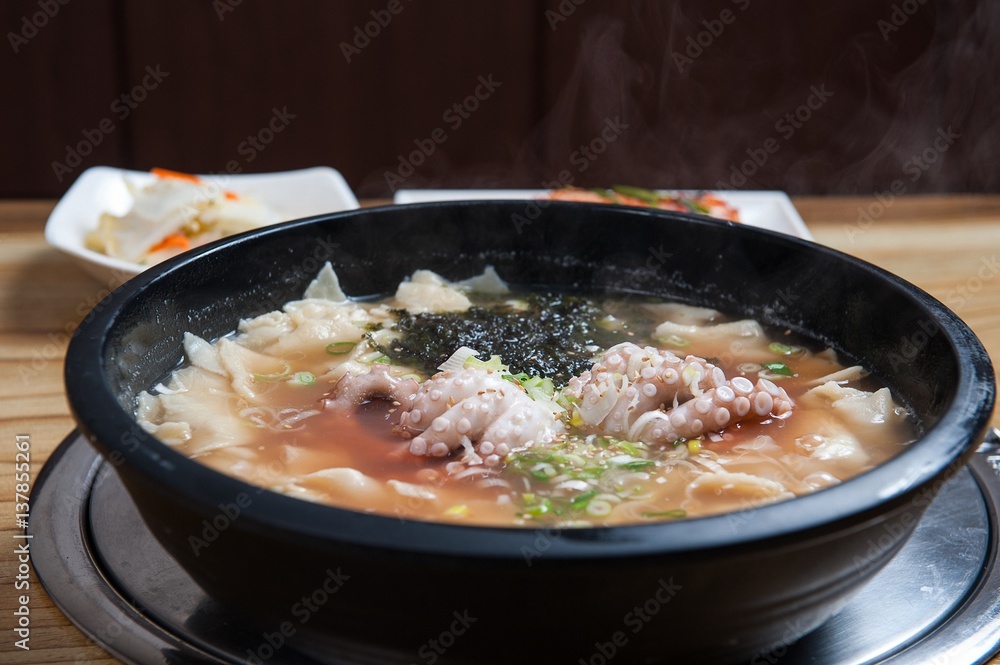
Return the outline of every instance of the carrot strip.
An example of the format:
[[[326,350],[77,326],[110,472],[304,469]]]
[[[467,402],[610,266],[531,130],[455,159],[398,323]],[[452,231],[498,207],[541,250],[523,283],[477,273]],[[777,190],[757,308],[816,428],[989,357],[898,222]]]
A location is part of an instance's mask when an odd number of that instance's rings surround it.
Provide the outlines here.
[[[201,179],[195,175],[175,171],[156,167],[151,169],[151,173],[156,176],[162,178],[170,178],[190,181],[196,183],[201,183]]]
[[[167,236],[160,242],[150,248],[149,253],[167,249],[179,249],[183,251],[189,249],[191,245],[188,237],[180,233],[175,233]]]

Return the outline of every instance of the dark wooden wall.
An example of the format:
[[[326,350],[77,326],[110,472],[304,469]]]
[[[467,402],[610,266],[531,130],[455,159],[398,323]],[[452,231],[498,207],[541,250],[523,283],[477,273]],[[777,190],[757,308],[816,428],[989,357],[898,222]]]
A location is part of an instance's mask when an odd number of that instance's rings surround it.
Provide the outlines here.
[[[900,181],[907,192],[996,191],[1000,187],[998,105],[1000,98],[1000,3],[983,0],[884,0],[819,3],[734,0],[671,3],[552,0],[495,3],[413,0],[351,2],[219,0],[5,0],[0,7],[5,40],[0,49],[3,103],[0,109],[0,197],[59,196],[86,167],[103,164],[142,169],[159,166],[195,172],[268,171],[327,164],[342,171],[359,196],[386,196],[396,187],[537,187],[561,177],[583,186],[625,183],[664,187],[780,188],[795,193],[874,194]],[[470,97],[469,112],[452,108]],[[367,28],[373,36],[352,41]]]

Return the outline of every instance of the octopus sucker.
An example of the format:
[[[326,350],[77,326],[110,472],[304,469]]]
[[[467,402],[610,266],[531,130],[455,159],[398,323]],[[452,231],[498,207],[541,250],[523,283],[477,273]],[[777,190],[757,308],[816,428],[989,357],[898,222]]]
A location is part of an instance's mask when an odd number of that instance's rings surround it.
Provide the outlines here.
[[[737,415],[742,418],[744,416],[750,411],[750,403],[746,396],[739,396],[734,403],[734,410]]]

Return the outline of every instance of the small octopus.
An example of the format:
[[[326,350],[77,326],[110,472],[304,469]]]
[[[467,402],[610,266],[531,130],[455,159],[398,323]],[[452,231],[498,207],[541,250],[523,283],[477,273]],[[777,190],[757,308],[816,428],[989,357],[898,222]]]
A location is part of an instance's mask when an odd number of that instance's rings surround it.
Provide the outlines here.
[[[336,409],[350,408],[374,397],[390,400],[399,405],[400,417],[392,431],[409,440],[409,450],[413,455],[443,457],[460,448],[465,449],[469,457],[488,466],[498,466],[510,451],[552,441],[565,427],[550,408],[530,398],[522,387],[504,378],[497,371],[479,368],[441,371],[423,383],[393,376],[387,367],[373,367],[369,373],[358,375],[347,374],[336,385],[333,398],[326,400],[326,407]]]
[[[665,443],[687,438],[695,438],[711,431],[720,431],[730,424],[751,418],[784,417],[790,414],[794,404],[786,392],[770,381],[761,378],[755,385],[743,376],[728,380],[721,369],[703,358],[691,355],[683,359],[669,351],[625,342],[608,349],[589,371],[571,380],[566,393],[578,400],[577,410],[585,425],[604,434],[650,443]]]
[[[444,456],[461,446],[467,449],[475,443],[475,449],[487,466],[495,466],[512,450],[529,447],[535,443],[548,443],[564,428],[552,410],[530,398],[521,386],[503,378],[498,371],[476,368],[442,371],[424,383],[412,407],[402,413],[396,431],[408,438],[412,436],[409,448],[414,455]]]

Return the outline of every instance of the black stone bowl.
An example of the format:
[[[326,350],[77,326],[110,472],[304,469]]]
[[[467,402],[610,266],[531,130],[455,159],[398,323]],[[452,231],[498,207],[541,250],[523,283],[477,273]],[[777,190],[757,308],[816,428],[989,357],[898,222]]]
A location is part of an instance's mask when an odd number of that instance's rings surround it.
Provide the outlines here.
[[[430,204],[360,210],[296,221],[228,239],[144,272],[100,303],[77,330],[68,352],[65,374],[69,399],[81,431],[113,463],[152,531],[177,561],[206,591],[259,631],[260,638],[246,645],[248,659],[313,657],[326,662],[483,663],[732,662],[773,653],[833,614],[900,549],[938,488],[969,458],[984,435],[995,397],[993,368],[980,342],[956,315],[916,287],[871,265],[812,243],[744,226],[687,215],[601,205],[507,201]],[[842,351],[882,377],[919,418],[920,439],[897,457],[841,485],[779,504],[727,515],[652,525],[556,530],[464,526],[397,519],[321,506],[258,489],[191,461],[140,430],[133,417],[137,393],[158,383],[182,358],[182,335],[186,330],[210,339],[232,332],[240,318],[258,315],[297,299],[324,261],[331,260],[346,292],[355,295],[386,294],[417,268],[429,268],[453,280],[472,276],[490,264],[514,286],[660,295],[752,317],[805,334]]]

